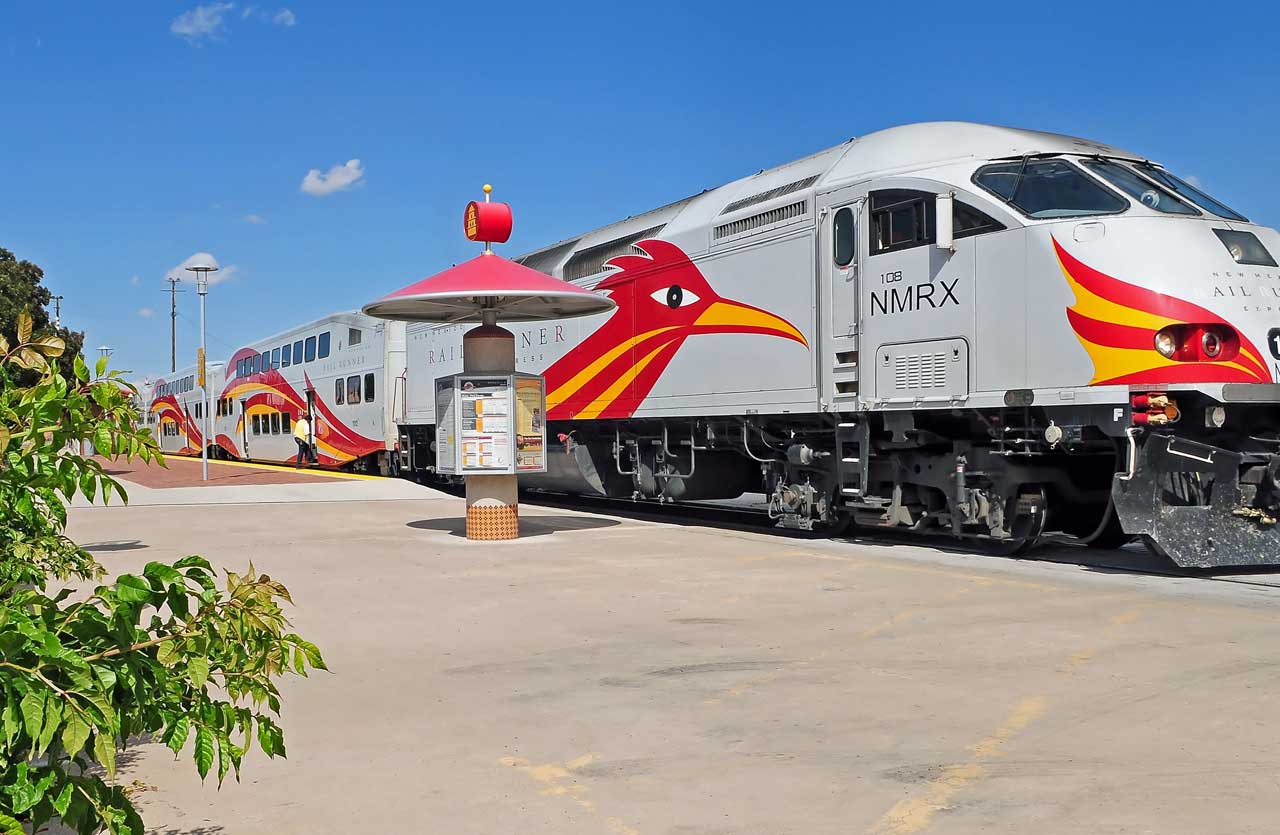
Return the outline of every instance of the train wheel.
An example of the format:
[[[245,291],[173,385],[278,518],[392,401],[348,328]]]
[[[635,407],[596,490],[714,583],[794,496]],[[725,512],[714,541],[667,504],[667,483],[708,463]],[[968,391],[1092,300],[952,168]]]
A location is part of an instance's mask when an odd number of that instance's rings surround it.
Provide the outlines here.
[[[1011,536],[1007,539],[999,540],[995,539],[987,540],[987,550],[994,554],[1002,556],[1015,556],[1024,554],[1032,550],[1039,542],[1045,530],[1047,518],[1047,498],[1043,488],[1037,488],[1039,496],[1030,512],[1019,514],[1015,517],[1010,530]]]

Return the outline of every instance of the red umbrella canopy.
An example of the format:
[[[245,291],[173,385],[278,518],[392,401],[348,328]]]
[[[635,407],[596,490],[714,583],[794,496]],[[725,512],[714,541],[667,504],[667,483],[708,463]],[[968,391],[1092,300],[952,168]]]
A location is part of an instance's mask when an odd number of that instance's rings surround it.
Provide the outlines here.
[[[581,288],[493,254],[483,254],[464,263],[412,284],[364,306],[363,313],[380,318],[405,321],[450,322],[479,322],[485,310],[495,311],[497,320],[513,322],[575,317],[608,311],[617,306],[611,298]]]

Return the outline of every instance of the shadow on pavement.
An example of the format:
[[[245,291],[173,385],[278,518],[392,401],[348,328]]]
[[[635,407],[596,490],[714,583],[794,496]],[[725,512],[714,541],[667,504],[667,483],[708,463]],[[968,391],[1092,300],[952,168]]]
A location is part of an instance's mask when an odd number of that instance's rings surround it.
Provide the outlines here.
[[[138,550],[150,547],[139,540],[120,540],[118,541],[107,541],[87,544],[83,546],[86,550],[93,552],[108,552]]]
[[[595,518],[551,516],[522,516],[519,521],[521,539],[564,532],[612,527],[620,524],[619,520]],[[441,531],[457,537],[466,537],[466,518],[443,518],[440,519],[419,520],[407,523],[407,527],[423,530]]]

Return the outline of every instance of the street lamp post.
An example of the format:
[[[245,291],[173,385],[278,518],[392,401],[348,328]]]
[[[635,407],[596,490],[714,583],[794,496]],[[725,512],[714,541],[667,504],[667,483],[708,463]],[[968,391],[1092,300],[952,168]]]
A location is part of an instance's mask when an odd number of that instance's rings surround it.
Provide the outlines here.
[[[196,286],[200,302],[200,359],[198,373],[202,382],[202,480],[208,481],[208,452],[210,432],[210,388],[206,370],[206,326],[205,305],[208,288],[208,274],[219,269],[217,262],[211,255],[205,259],[201,259],[187,265],[186,270],[196,273]]]

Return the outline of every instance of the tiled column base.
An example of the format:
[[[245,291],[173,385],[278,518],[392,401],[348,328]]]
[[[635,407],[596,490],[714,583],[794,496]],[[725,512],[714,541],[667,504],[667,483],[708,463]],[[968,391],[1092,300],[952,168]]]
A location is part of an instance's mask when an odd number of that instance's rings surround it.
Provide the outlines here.
[[[519,537],[518,506],[505,504],[493,499],[480,499],[466,508],[466,537],[471,540],[504,540],[515,539]]]

